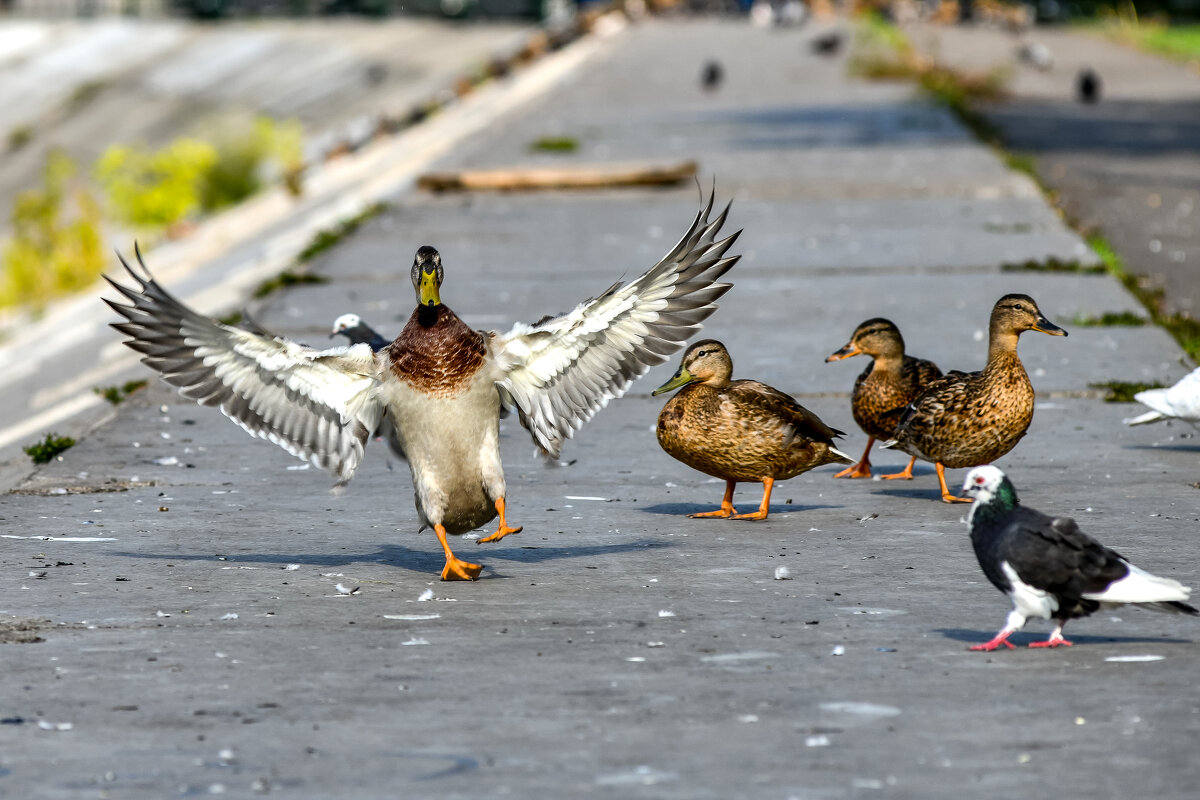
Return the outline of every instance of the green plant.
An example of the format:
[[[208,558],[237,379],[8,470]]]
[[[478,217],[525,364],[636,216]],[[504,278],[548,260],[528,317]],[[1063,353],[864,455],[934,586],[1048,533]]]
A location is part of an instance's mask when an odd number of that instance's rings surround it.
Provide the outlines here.
[[[74,446],[77,442],[72,438],[58,435],[50,431],[42,441],[23,447],[23,451],[30,457],[34,464],[43,464],[49,462],[66,450]]]
[[[50,298],[89,286],[96,280],[106,266],[100,230],[100,210],[90,193],[74,181],[76,170],[75,163],[60,151],[56,150],[48,154],[40,187],[24,191],[17,196],[11,215],[12,236],[3,251],[3,273],[0,277],[0,306],[29,305],[40,309]]]
[[[1111,327],[1115,326],[1128,327],[1137,327],[1146,325],[1149,321],[1143,316],[1131,311],[1123,311],[1121,312],[1106,312],[1098,316],[1077,315],[1073,321],[1073,325],[1081,327]]]
[[[8,132],[7,139],[7,148],[8,152],[15,152],[23,148],[32,140],[34,132],[32,126],[26,125],[22,125],[13,128]]]
[[[278,122],[268,117],[260,116],[249,121],[241,120],[230,122],[219,128],[211,138],[217,157],[203,178],[200,189],[201,207],[209,212],[231,206],[256,193],[278,173],[293,194],[299,194],[301,188],[298,177],[302,163],[302,128],[299,122],[292,120]]]
[[[302,264],[311,260],[357,230],[365,222],[381,213],[389,207],[385,202],[377,202],[370,205],[354,216],[343,220],[332,227],[318,231],[297,256],[297,262]]]
[[[1162,384],[1157,382],[1151,383],[1144,383],[1128,382],[1112,380],[1103,382],[1089,383],[1090,387],[1107,391],[1103,401],[1111,403],[1122,402],[1134,402],[1134,395],[1144,390],[1159,388],[1163,388]]]
[[[146,386],[148,382],[145,380],[131,380],[120,386],[98,387],[94,387],[92,390],[113,405],[118,405],[122,402],[130,395]]]
[[[531,143],[530,149],[535,151],[552,152],[576,152],[579,148],[579,143],[577,139],[570,137],[560,136],[556,137],[552,136],[546,136],[538,139]]]
[[[200,210],[202,186],[206,176],[216,164],[218,155],[215,146],[197,139],[185,138],[175,141],[163,149],[152,152],[141,146],[112,145],[105,151],[95,165],[95,177],[105,193],[110,210],[119,221],[135,227],[157,229],[165,228]]]
[[[253,298],[260,299],[276,291],[293,286],[307,284],[321,284],[328,283],[329,279],[323,276],[291,270],[285,270],[274,277],[264,281],[253,291]]]

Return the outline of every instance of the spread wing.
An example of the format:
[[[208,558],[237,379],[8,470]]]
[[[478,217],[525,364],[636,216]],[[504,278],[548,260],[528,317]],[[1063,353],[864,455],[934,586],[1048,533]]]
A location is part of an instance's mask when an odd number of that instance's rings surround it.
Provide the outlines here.
[[[598,297],[582,303],[569,313],[531,325],[519,324],[493,342],[502,375],[497,384],[513,399],[537,446],[556,458],[562,443],[612,398],[622,396],[634,379],[664,361],[701,328],[701,324],[717,307],[715,302],[732,284],[716,282],[741,256],[724,256],[741,231],[715,242],[728,213],[728,205],[713,222],[709,220],[714,198],[711,193],[686,234],[658,264],[625,286],[618,282]]]
[[[366,442],[380,421],[384,409],[375,392],[379,371],[376,356],[366,344],[318,351],[278,337],[227,326],[193,311],[161,287],[145,266],[138,251],[139,272],[120,257],[122,265],[138,284],[136,289],[105,279],[132,304],[104,301],[127,320],[111,326],[132,338],[124,343],[142,355],[142,360],[183,395],[205,406],[215,406],[253,436],[274,442],[290,453],[336,474],[339,486],[349,481],[361,460]]]

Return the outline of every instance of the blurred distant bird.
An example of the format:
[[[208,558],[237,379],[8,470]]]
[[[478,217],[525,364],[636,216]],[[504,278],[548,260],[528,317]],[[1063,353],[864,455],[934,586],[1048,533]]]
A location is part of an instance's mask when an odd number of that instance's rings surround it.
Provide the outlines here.
[[[1100,76],[1090,68],[1086,68],[1078,74],[1076,87],[1078,101],[1087,104],[1093,104],[1099,102],[1102,92],[1102,82]]]
[[[1197,615],[1197,609],[1187,604],[1191,590],[1173,579],[1159,577],[1144,571],[1082,532],[1071,517],[1054,517],[1020,505],[1014,486],[1002,471],[991,465],[975,468],[967,474],[962,491],[975,498],[967,520],[976,557],[988,580],[1012,599],[1014,606],[1003,629],[990,641],[969,648],[988,652],[1002,646],[1013,648],[1007,637],[1021,629],[1030,616],[1054,620],[1056,624],[1048,640],[1032,643],[1031,647],[1072,646],[1061,634],[1066,621],[1090,615],[1101,608],[1111,608],[1126,604],[1144,604],[1148,609]]]
[[[810,48],[816,54],[828,57],[836,56],[840,51],[844,40],[844,36],[840,31],[834,30],[816,37],[810,41]]]
[[[391,344],[391,340],[385,338],[366,323],[357,314],[351,313],[340,315],[334,322],[329,338],[340,334],[346,337],[351,345],[360,344],[368,344],[375,353]]]
[[[1051,50],[1045,45],[1039,42],[1025,42],[1017,49],[1017,56],[1019,60],[1041,71],[1048,71],[1053,68],[1054,60]]]
[[[722,64],[716,60],[709,60],[703,66],[700,79],[701,88],[706,91],[714,91],[719,88],[724,78],[724,70]]]
[[[719,280],[740,257],[725,255],[739,234],[717,239],[729,207],[712,218],[711,193],[682,238],[659,262],[627,284],[619,282],[565,314],[534,325],[518,323],[507,333],[474,331],[440,300],[444,271],[440,254],[429,245],[418,248],[409,273],[418,304],[394,343],[378,353],[363,344],[318,351],[280,337],[264,336],[221,324],[188,308],[159,285],[138,257],[138,269],[124,263],[134,287],[108,281],[129,303],[106,301],[124,320],[112,325],[130,338],[125,343],[184,396],[220,410],[248,432],[333,473],[342,486],[356,474],[372,431],[382,425],[391,448],[409,463],[419,526],[433,529],[445,555],[442,580],[475,580],[483,568],[455,557],[446,536],[466,533],[499,517],[498,530],[477,542],[495,542],[522,529],[506,523],[506,485],[499,450],[499,419],[502,402],[511,402],[542,453],[557,459],[564,441],[651,366],[662,363],[696,333],[731,284]]]
[[[767,518],[774,481],[788,479],[826,463],[853,463],[853,459],[836,449],[832,439],[842,435],[786,394],[755,380],[731,380],[732,360],[724,345],[714,340],[704,340],[690,345],[673,377],[651,393],[656,396],[664,392],[680,389],[664,406],[657,423],[658,442],[667,453],[688,466],[726,481],[726,490],[720,509],[688,516],[759,520]],[[739,515],[732,503],[736,482],[758,482],[765,487],[758,511]]]
[[[1197,368],[1169,388],[1150,389],[1134,394],[1134,400],[1152,409],[1139,416],[1124,420],[1124,424],[1132,426],[1152,423],[1164,420],[1178,420],[1186,422],[1196,427],[1200,427],[1200,368]]]

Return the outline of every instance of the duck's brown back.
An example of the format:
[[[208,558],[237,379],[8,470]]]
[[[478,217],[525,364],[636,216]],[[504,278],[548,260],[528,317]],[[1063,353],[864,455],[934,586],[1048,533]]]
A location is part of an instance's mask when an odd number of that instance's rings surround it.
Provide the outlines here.
[[[989,463],[1008,453],[1025,433],[1033,417],[1034,392],[1025,370],[1015,351],[995,353],[983,371],[974,373],[952,372],[929,386],[903,420],[896,434],[900,449],[910,454],[954,468],[971,467]]]
[[[789,396],[757,381],[736,381],[720,389],[698,384],[685,387],[675,394],[664,407],[658,421],[657,434],[660,444],[667,453],[694,469],[725,480],[760,481],[765,477],[783,480],[823,464],[847,461],[832,450],[832,438],[839,434]]]
[[[874,361],[856,380],[852,396],[852,415],[856,422],[865,433],[879,439],[891,439],[909,404],[919,396],[921,392],[942,375],[941,370],[932,362],[905,355],[898,367],[889,369]]]

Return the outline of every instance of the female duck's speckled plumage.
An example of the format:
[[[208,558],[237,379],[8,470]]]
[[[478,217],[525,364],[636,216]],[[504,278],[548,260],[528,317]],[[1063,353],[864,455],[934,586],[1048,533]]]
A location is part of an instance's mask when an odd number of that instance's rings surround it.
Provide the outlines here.
[[[618,283],[564,315],[516,325],[506,334],[473,331],[440,301],[443,263],[433,247],[418,248],[410,273],[419,305],[396,341],[376,352],[366,343],[320,351],[260,331],[229,327],[194,312],[159,286],[137,256],[142,269],[125,268],[138,284],[133,288],[110,282],[132,304],[108,303],[127,320],[113,326],[131,337],[126,343],[184,395],[202,404],[216,406],[253,436],[265,438],[335,474],[342,485],[351,479],[362,458],[366,442],[377,429],[409,464],[419,520],[435,531],[447,559],[442,579],[475,579],[483,567],[455,558],[446,541],[447,534],[466,532],[499,517],[499,528],[480,542],[495,541],[521,529],[507,527],[498,427],[502,401],[514,405],[538,448],[556,458],[563,441],[653,365],[663,362],[698,331],[730,284],[718,281],[740,257],[725,255],[739,234],[716,240],[729,208],[710,221],[713,201],[711,194],[685,235],[659,263],[628,284]]]
[[[930,385],[911,405],[900,422],[893,441],[887,445],[936,464],[944,502],[971,502],[951,495],[945,483],[944,468],[964,468],[988,464],[1009,452],[1024,435],[1033,417],[1034,391],[1017,353],[1018,338],[1023,331],[1032,330],[1064,337],[1068,333],[1047,320],[1041,313],[1035,301],[1027,295],[1009,293],[996,302],[990,318],[988,362],[982,371],[970,373],[953,371]]]
[[[872,361],[856,379],[851,399],[852,416],[868,437],[867,445],[859,462],[833,477],[871,478],[870,451],[876,439],[886,441],[892,437],[908,405],[933,381],[943,376],[941,370],[932,362],[906,355],[904,341],[897,327],[888,319],[874,318],[860,324],[847,344],[827,358],[826,362],[840,360],[861,354],[871,357]],[[910,479],[914,458],[902,473],[881,476],[885,479],[901,478]]]
[[[843,433],[831,428],[788,395],[753,379],[731,381],[732,361],[723,345],[711,339],[694,343],[685,354],[681,366],[672,379],[655,390],[655,394],[683,386],[665,405],[658,419],[657,440],[667,453],[696,470],[726,480],[726,494],[720,511],[691,515],[759,519],[766,518],[773,481],[784,480],[827,463],[850,463],[850,459],[833,446],[833,439]],[[738,516],[732,506],[733,489],[736,482],[763,482],[765,495],[758,512]]]

